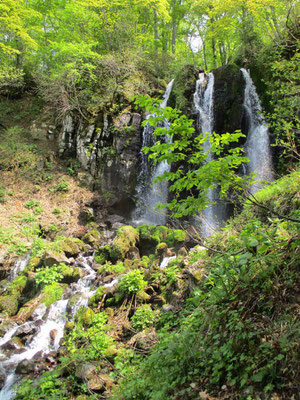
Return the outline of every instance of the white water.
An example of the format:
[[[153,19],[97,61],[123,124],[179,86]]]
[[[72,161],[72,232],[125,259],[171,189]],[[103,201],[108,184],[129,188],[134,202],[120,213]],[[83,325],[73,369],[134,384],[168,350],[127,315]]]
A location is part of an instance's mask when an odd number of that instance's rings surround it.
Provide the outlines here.
[[[244,106],[247,116],[248,127],[247,138],[245,149],[246,155],[250,160],[246,167],[246,171],[249,176],[252,172],[256,174],[256,182],[250,188],[250,192],[253,194],[263,186],[263,181],[270,182],[273,178],[272,167],[268,131],[268,126],[265,121],[262,112],[261,104],[253,82],[249,74],[245,69],[241,69],[246,83],[244,95]]]
[[[207,153],[206,162],[211,161],[213,157],[210,150],[211,148],[210,137],[213,133],[214,121],[213,99],[214,87],[214,77],[213,73],[206,74],[204,73],[200,73],[199,78],[196,83],[196,89],[194,95],[194,106],[199,116],[199,131],[206,137],[206,141],[203,144],[203,151]],[[217,206],[210,205],[203,210],[200,218],[201,230],[203,236],[208,237],[220,226],[222,221],[217,217]],[[209,203],[213,203],[218,197],[216,189],[210,189],[207,194],[207,199]],[[196,222],[198,218],[196,217]]]
[[[78,295],[78,299],[72,308],[70,317],[74,317],[76,313],[81,306],[87,306],[88,300],[96,291],[91,289],[92,284],[95,280],[97,273],[92,269],[91,264],[93,257],[81,257],[76,261],[75,265],[81,268],[85,275],[75,283],[70,285],[71,290],[67,298],[64,298],[54,303],[47,309],[44,304],[40,304],[31,316],[31,320],[19,325],[14,325],[4,336],[0,342],[0,346],[6,343],[15,336],[20,328],[36,326],[37,330],[24,348],[23,352],[19,354],[13,354],[8,358],[1,362],[0,365],[7,373],[6,381],[0,393],[0,400],[11,400],[15,397],[16,391],[13,385],[18,382],[19,378],[15,372],[19,363],[24,360],[31,360],[37,353],[42,352],[41,356],[53,350],[57,350],[64,333],[64,329],[67,318],[67,309],[70,298],[74,295]],[[55,331],[55,336],[52,341],[50,334],[51,331]],[[42,324],[40,322],[44,316]]]
[[[169,263],[171,260],[176,258],[176,256],[172,256],[170,257],[165,257],[160,264],[159,268],[161,269],[165,269],[169,264]]]
[[[141,151],[141,157],[142,161],[141,166],[141,171],[139,177],[139,182],[137,189],[137,207],[133,214],[133,223],[138,225],[143,223],[157,225],[161,225],[165,224],[166,218],[166,210],[158,210],[154,207],[159,203],[166,203],[168,196],[168,182],[153,183],[153,180],[164,173],[170,171],[171,165],[164,161],[160,162],[153,170],[147,156]],[[151,127],[148,122],[143,131],[142,147],[151,147],[155,142],[153,134],[155,127]],[[172,90],[174,79],[167,86],[160,108],[164,109],[167,105]],[[168,129],[168,123],[166,120],[164,126]],[[147,119],[156,116],[154,115],[149,115]],[[166,141],[170,141],[170,137],[166,137]]]
[[[9,281],[13,281],[17,276],[19,273],[23,271],[28,264],[30,257],[30,253],[28,253],[23,259],[19,260],[16,262],[14,267],[9,277]]]

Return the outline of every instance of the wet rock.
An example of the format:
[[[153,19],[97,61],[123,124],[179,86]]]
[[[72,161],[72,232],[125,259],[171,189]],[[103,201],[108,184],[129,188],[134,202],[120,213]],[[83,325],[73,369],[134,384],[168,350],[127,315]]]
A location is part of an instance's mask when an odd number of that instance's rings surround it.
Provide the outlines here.
[[[26,323],[18,328],[15,335],[16,336],[21,338],[28,335],[33,334],[37,331],[37,327],[32,323]]]
[[[125,225],[120,222],[117,222],[113,224],[111,228],[114,230],[116,230],[122,227],[123,226]]]
[[[54,330],[51,330],[49,334],[50,336],[51,341],[54,342],[56,337],[58,333],[57,329],[52,329]]]
[[[6,373],[4,369],[2,369],[4,368],[0,366],[0,388],[1,390],[4,385],[6,380],[7,373],[6,375]]]
[[[175,307],[173,305],[167,304],[165,305],[161,308],[162,313],[163,312],[175,312]]]
[[[31,360],[25,360],[27,359],[23,360],[18,364],[18,365],[16,369],[16,373],[21,375],[25,375],[29,374],[34,373],[35,369],[35,362]]]
[[[110,215],[106,217],[105,222],[108,226],[112,227],[114,224],[119,223],[124,223],[124,218],[122,216],[118,215]]]

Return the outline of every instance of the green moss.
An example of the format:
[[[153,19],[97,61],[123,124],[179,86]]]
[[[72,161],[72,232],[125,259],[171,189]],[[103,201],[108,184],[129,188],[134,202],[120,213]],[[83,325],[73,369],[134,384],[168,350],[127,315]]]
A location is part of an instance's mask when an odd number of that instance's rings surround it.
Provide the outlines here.
[[[259,191],[255,194],[255,198],[259,202],[266,206],[283,215],[288,215],[292,213],[296,210],[299,210],[300,206],[299,190],[300,184],[300,171],[298,170],[280,179],[273,182],[264,188]],[[253,205],[249,200],[246,204],[246,207],[250,207],[250,209],[255,209],[259,216],[267,214],[266,210]]]
[[[11,316],[16,314],[18,310],[18,296],[14,295],[7,295],[5,296],[1,296],[0,299],[0,311],[1,311],[5,314]]]
[[[137,241],[139,240],[139,236],[138,231],[131,226],[123,226],[117,231],[117,235],[113,242],[111,249],[110,256],[112,260],[112,261],[123,260],[126,256],[131,247],[135,246]]]
[[[34,255],[36,256],[31,257],[27,266],[25,269],[25,271],[34,271],[38,268],[41,267],[42,263],[42,256],[38,255]]]
[[[102,236],[100,232],[96,229],[92,229],[86,233],[82,239],[84,242],[92,246],[93,247],[100,247],[102,239]]]
[[[60,263],[59,266],[59,271],[63,276],[62,280],[60,280],[64,283],[70,283],[75,282],[79,279],[81,275],[81,271],[78,267],[74,268],[71,267],[63,263]]]
[[[68,256],[66,257],[72,257],[76,256],[85,249],[86,246],[84,242],[79,239],[75,238],[63,238],[65,239],[59,241],[60,247],[63,252]]]
[[[17,296],[19,298],[25,287],[27,283],[27,277],[24,275],[20,275],[22,276],[18,276],[9,286],[7,290],[7,293],[11,295]]]
[[[79,324],[87,325],[91,325],[93,321],[95,314],[93,310],[91,308],[87,307],[81,307],[77,313],[76,315],[76,319]]]
[[[54,284],[46,286],[42,291],[41,302],[44,303],[47,307],[51,305],[53,303],[61,299],[62,296],[64,291],[64,286],[58,283],[54,283]]]

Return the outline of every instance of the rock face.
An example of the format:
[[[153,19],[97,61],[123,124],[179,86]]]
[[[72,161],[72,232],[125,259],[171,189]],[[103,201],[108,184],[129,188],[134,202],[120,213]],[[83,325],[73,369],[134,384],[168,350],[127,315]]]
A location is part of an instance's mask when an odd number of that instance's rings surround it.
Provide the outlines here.
[[[244,110],[243,103],[245,83],[244,79],[239,67],[232,65],[226,65],[228,66],[223,66],[213,71],[215,79],[214,88],[214,129],[218,134],[229,132],[231,133],[239,129],[243,130],[243,126]]]
[[[103,113],[91,124],[84,123],[76,118],[75,116],[70,114],[65,117],[58,140],[59,150],[59,154],[64,157],[74,156],[80,161],[82,168],[88,172],[82,182],[87,184],[92,189],[97,190],[106,195],[107,202],[114,210],[121,214],[127,215],[130,211],[130,205],[134,205],[131,200],[134,191],[138,170],[139,154],[141,146],[141,115],[137,113],[125,112],[114,119],[110,115]]]

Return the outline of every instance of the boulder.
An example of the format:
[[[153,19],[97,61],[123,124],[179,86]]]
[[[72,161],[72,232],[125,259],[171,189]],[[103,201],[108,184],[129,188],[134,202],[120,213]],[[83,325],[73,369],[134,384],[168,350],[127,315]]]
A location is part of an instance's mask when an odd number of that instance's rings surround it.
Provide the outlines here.
[[[25,360],[22,360],[18,365],[16,369],[16,373],[21,375],[25,375],[34,373],[35,371],[35,362],[31,360]]]
[[[69,263],[69,261],[65,254],[64,253],[60,253],[56,251],[52,250],[47,250],[44,255],[43,258],[43,262],[45,266],[50,266],[50,267],[56,264],[63,263]]]
[[[94,229],[89,231],[83,236],[82,240],[86,243],[90,245],[94,248],[100,247],[102,242],[102,234],[96,229]]]
[[[18,310],[18,296],[16,295],[8,295],[4,296],[0,296],[0,311],[1,311],[7,315],[11,316],[16,314]]]

